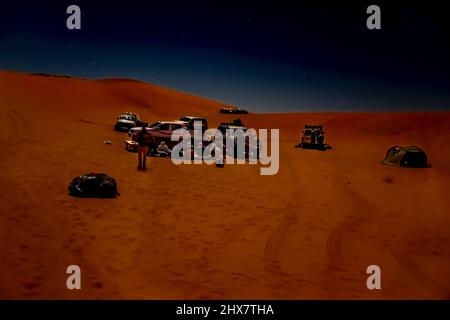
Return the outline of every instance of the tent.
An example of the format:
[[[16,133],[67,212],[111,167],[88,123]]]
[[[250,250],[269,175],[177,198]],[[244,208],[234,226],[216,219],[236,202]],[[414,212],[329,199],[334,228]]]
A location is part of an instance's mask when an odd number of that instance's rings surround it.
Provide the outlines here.
[[[404,167],[421,168],[426,168],[431,166],[427,156],[423,150],[416,146],[392,146],[387,152],[385,158],[380,163],[387,165]]]

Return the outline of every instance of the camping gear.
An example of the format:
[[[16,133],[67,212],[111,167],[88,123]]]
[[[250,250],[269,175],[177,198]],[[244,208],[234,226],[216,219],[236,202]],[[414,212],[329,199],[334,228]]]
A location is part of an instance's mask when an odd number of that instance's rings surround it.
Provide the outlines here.
[[[423,150],[416,146],[392,146],[387,152],[385,158],[380,163],[387,165],[405,167],[420,168],[424,168],[431,167],[431,165],[426,154]]]
[[[78,197],[87,197],[110,198],[114,198],[118,195],[117,188],[117,184],[114,178],[102,173],[89,173],[74,178],[69,185],[68,189],[70,195]]]
[[[125,150],[132,152],[137,152],[138,143],[132,140],[125,140],[124,142],[124,146]]]

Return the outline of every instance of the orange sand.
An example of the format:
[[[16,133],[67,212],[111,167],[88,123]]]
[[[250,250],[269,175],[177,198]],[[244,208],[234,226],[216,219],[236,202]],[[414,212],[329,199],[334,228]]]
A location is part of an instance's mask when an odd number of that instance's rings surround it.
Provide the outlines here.
[[[258,114],[227,116],[218,114],[221,103],[134,81],[117,79],[93,81],[0,72],[0,137],[1,147],[0,178],[0,299],[83,299],[87,298],[150,299],[318,299],[381,299],[450,298],[450,113],[402,114],[398,113],[370,114],[348,113],[311,114]],[[114,118],[122,111],[137,111],[148,121],[176,119],[182,114],[207,116],[211,128],[221,121],[241,118],[248,127],[281,129],[280,170],[277,176],[261,176],[257,165],[226,166],[223,170],[206,165],[174,166],[169,159],[151,158],[148,172],[136,171],[136,154],[124,152],[122,142],[127,135],[113,131]],[[108,173],[117,179],[121,196],[112,200],[74,198],[67,195],[67,186],[72,177],[92,171]],[[409,169],[384,166],[379,163],[388,147],[397,144],[416,144],[426,150],[433,164],[433,169]],[[293,148],[299,139],[300,128],[306,123],[324,123],[331,151],[323,152]],[[76,264],[82,268],[82,291],[66,290],[66,266]],[[373,263],[382,268],[382,291],[369,291],[366,287],[366,268]],[[104,145],[103,140],[113,140],[113,145]]]

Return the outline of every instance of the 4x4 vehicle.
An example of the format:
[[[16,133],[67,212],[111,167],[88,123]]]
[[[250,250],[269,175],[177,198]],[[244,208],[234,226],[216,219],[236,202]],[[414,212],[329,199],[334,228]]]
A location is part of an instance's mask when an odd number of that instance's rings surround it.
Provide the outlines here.
[[[139,115],[135,113],[129,112],[123,112],[117,119],[117,121],[114,127],[114,129],[118,131],[127,132],[132,128],[140,125],[141,123],[141,119]]]
[[[184,129],[188,130],[186,122],[177,120],[178,121],[160,121],[156,122],[149,126],[149,130],[148,131],[152,137],[157,138],[163,139],[167,142],[171,140],[171,136],[174,130],[185,128]]]
[[[223,107],[225,108],[221,108],[221,111],[220,109],[219,113],[226,114],[248,114],[248,111],[243,109],[241,109],[237,107]]]
[[[194,122],[199,121],[202,123],[202,131],[206,131],[208,128],[208,123],[206,119],[201,117],[187,116],[183,116],[181,117],[180,117],[179,121],[182,121],[187,123],[187,125],[186,125],[189,130],[194,130]]]
[[[180,129],[182,128],[188,130],[186,122],[182,121],[158,121],[146,127],[146,131],[147,131],[149,135],[149,139],[155,144],[159,144],[162,140],[171,148],[179,142],[171,142],[171,136],[174,130]],[[135,127],[130,129],[128,133],[130,137],[130,140],[125,141],[125,148],[128,149],[127,146],[133,149],[137,147],[136,143],[132,143],[129,141],[135,141],[138,133],[142,130],[142,127]]]
[[[325,133],[323,130],[323,126],[321,125],[305,125],[304,129],[302,131],[301,143],[297,146],[303,148],[308,148],[325,149],[328,147],[325,143]]]
[[[250,157],[258,159],[262,148],[257,137],[255,137],[256,139],[255,145],[251,148],[250,140],[246,138],[245,143],[244,154],[238,154],[238,150],[237,145],[238,136],[235,131],[230,137],[234,140],[235,144],[234,145],[234,151],[233,153],[235,158],[248,159]],[[247,132],[248,128],[247,129],[239,118],[230,123],[223,122],[219,125],[217,129],[221,132],[224,138],[224,153],[231,147],[225,144],[228,142],[226,140],[227,129],[236,130],[241,129],[244,133]]]
[[[225,134],[227,129],[235,129],[233,130],[239,129],[243,129],[244,133],[247,129],[244,125],[240,119],[237,119],[232,122],[223,122],[219,125],[217,129],[223,134]]]

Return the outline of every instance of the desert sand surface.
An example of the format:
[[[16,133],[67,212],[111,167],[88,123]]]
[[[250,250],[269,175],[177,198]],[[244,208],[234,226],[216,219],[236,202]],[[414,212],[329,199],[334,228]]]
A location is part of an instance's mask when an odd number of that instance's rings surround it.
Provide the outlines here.
[[[121,79],[87,80],[7,72],[0,72],[0,131],[1,153],[0,170],[0,299],[348,299],[450,299],[450,112],[432,113],[320,113],[224,115],[218,113],[222,103],[135,81]],[[248,128],[280,128],[280,170],[276,176],[260,176],[259,165],[227,165],[222,169],[206,165],[175,165],[167,158],[150,158],[147,172],[136,171],[137,156],[122,149],[126,134],[113,131],[114,120],[123,111],[136,111],[147,121],[171,120],[183,115],[207,116],[211,128],[223,121],[241,118]],[[104,172],[116,178],[121,195],[116,199],[81,199],[68,196],[67,187],[72,178],[90,172]],[[431,169],[413,169],[384,166],[379,164],[389,147],[396,144],[418,145],[426,151],[433,165]],[[300,137],[300,130],[305,123],[324,124],[331,150],[324,152],[294,148]],[[80,265],[82,272],[82,290],[66,289],[66,267],[73,264]],[[382,289],[370,291],[366,286],[366,268],[373,264],[380,265],[382,273]]]

